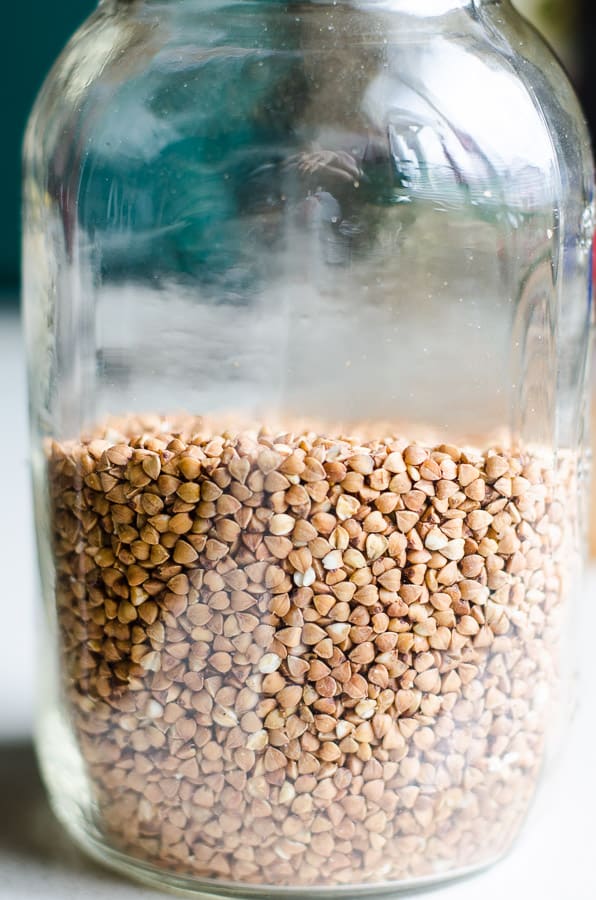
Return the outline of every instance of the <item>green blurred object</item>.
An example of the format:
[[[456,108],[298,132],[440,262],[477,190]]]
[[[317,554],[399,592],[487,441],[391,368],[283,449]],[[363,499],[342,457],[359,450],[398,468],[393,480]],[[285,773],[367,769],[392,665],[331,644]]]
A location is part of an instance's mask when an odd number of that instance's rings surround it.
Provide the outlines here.
[[[577,76],[579,67],[576,40],[580,5],[578,0],[513,0],[514,5],[533,23],[549,42],[560,58],[572,76]]]
[[[2,63],[3,105],[4,120],[3,139],[0,145],[1,170],[3,174],[3,214],[0,226],[0,284],[1,288],[16,289],[19,278],[20,227],[20,157],[22,136],[27,118],[36,94],[53,62],[66,42],[78,26],[96,6],[95,0],[62,0],[56,3],[49,3],[45,0],[35,0],[26,3],[8,4],[8,23],[4,22],[3,32],[6,38],[1,56]]]

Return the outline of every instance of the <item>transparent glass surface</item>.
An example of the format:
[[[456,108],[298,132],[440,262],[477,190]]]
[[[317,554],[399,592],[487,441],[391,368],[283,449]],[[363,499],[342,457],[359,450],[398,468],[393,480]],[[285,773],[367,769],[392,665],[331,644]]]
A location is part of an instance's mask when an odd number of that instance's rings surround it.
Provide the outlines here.
[[[65,49],[37,99],[25,140],[24,299],[29,358],[34,481],[47,636],[38,747],[53,803],[64,823],[93,854],[137,876],[193,891],[379,891],[428,885],[471,872],[501,857],[519,832],[571,701],[569,682],[574,663],[569,607],[581,562],[585,524],[579,500],[586,471],[587,364],[591,318],[592,162],[585,125],[571,88],[555,59],[508,3],[447,0],[309,3],[138,0],[104,3]]]

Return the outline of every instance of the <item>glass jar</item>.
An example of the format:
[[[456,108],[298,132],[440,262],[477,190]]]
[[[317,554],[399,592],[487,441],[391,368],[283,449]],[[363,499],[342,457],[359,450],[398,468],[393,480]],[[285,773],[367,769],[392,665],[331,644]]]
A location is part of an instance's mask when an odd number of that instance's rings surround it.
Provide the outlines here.
[[[214,894],[324,890],[371,893],[429,885],[483,868],[507,852],[529,810],[562,711],[570,708],[569,597],[580,568],[585,531],[579,489],[584,478],[593,186],[589,139],[572,90],[554,58],[507,2],[444,0],[321,2],[105,1],[65,50],[36,102],[25,144],[24,287],[30,374],[35,491],[46,623],[39,752],[54,808],[71,833],[94,856],[147,881]]]

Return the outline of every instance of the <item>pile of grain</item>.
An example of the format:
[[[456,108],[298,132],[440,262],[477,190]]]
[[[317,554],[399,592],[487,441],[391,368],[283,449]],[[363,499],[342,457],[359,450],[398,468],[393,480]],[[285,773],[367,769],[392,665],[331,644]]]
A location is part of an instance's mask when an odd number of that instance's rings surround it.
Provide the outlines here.
[[[569,567],[563,498],[573,496],[573,464],[562,464],[556,474],[538,454],[421,445],[398,439],[368,441],[310,433],[222,432],[190,420],[172,430],[164,420],[131,421],[94,439],[50,444],[48,455],[58,616],[66,703],[95,798],[98,827],[117,848],[177,873],[257,884],[324,885],[403,880],[488,862],[506,850],[527,811],[539,774],[556,670],[563,596]]]

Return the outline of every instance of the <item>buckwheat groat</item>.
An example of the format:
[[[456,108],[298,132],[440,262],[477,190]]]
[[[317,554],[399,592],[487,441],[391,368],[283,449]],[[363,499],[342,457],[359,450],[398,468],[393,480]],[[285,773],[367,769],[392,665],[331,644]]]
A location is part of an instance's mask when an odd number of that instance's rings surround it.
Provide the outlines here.
[[[66,699],[97,807],[97,825],[119,849],[183,873],[255,884],[324,885],[401,880],[490,861],[506,848],[534,793],[557,675],[559,622],[571,563],[561,504],[574,501],[574,461],[563,460],[556,471],[540,452],[478,451],[445,445],[423,446],[398,438],[371,440],[317,433],[221,432],[205,421],[131,420],[112,423],[101,435],[48,447],[58,613]]]

